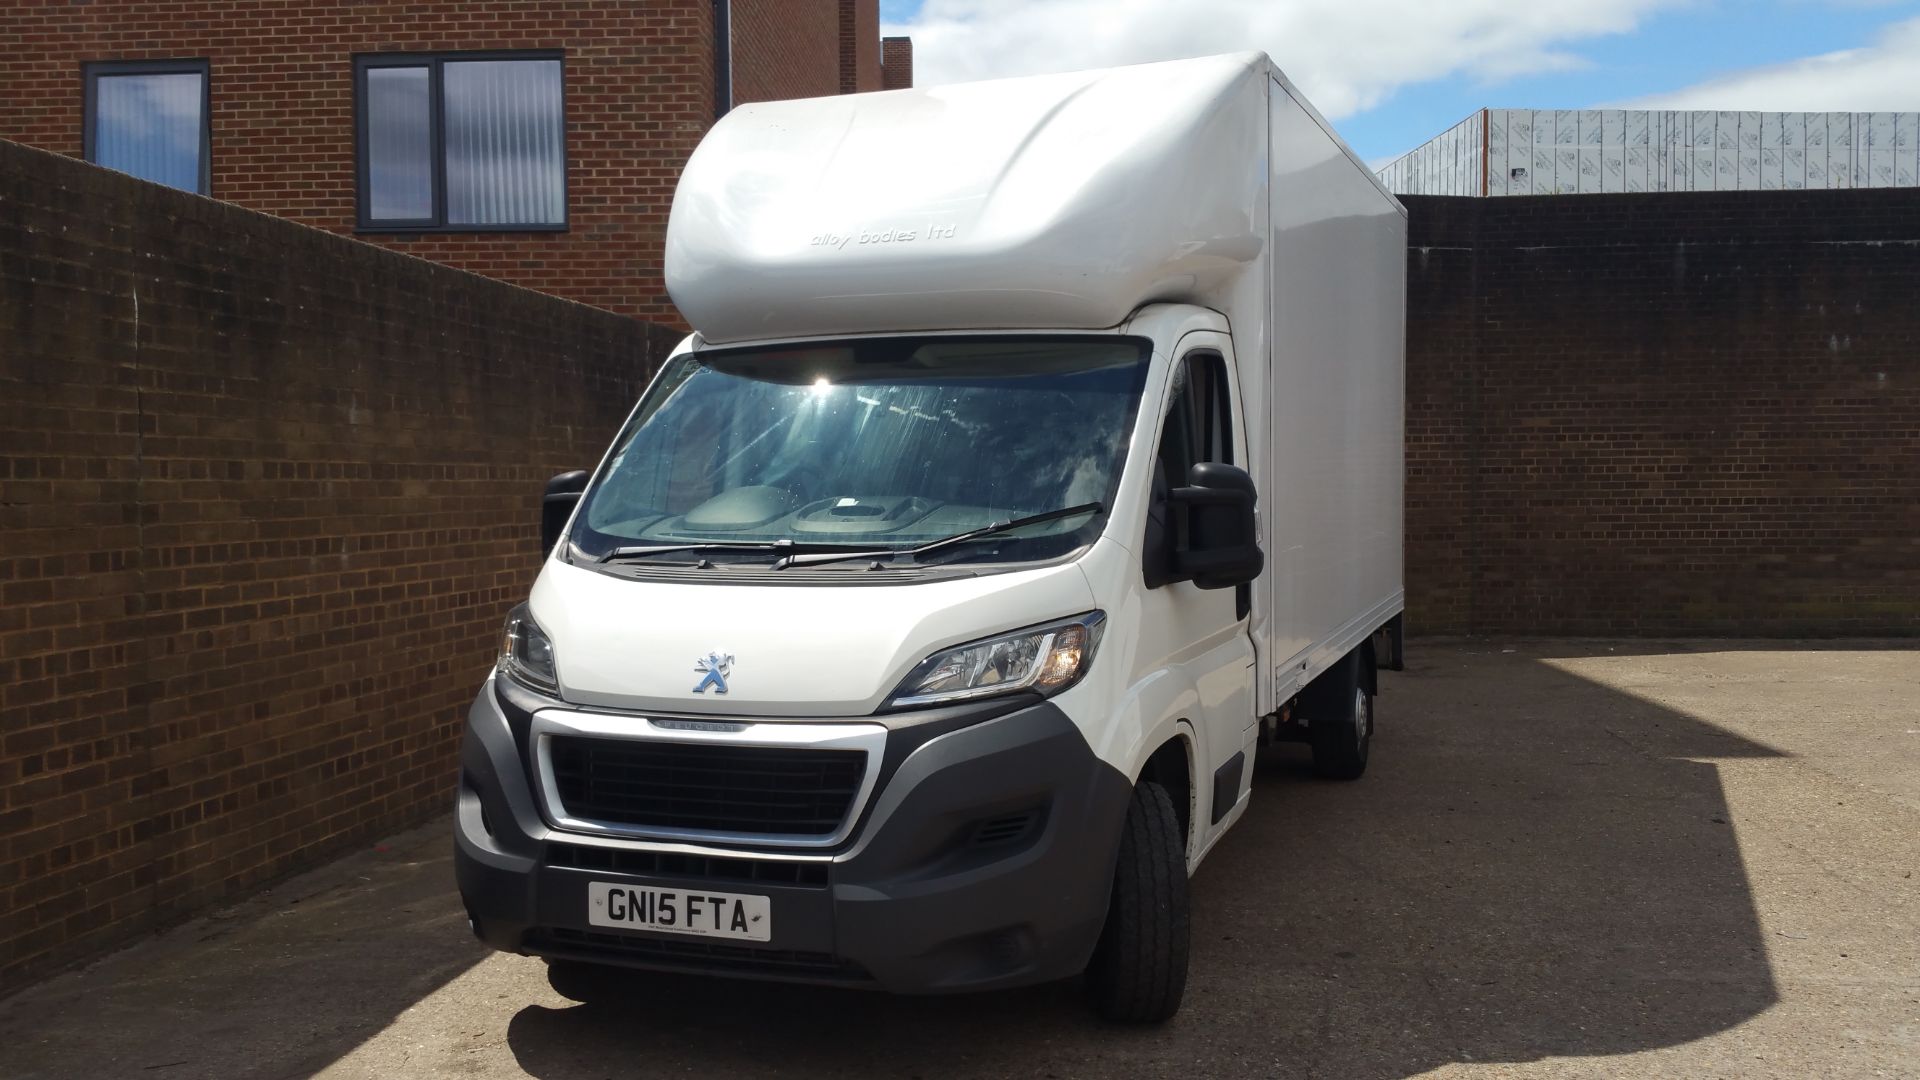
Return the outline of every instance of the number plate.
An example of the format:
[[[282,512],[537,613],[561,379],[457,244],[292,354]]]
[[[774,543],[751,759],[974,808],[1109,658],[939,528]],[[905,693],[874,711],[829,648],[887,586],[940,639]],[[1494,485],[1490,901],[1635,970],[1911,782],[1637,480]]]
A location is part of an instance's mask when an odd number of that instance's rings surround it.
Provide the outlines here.
[[[592,926],[622,929],[634,929],[761,942],[771,940],[769,897],[694,890],[673,890],[592,881],[588,893],[588,921]]]

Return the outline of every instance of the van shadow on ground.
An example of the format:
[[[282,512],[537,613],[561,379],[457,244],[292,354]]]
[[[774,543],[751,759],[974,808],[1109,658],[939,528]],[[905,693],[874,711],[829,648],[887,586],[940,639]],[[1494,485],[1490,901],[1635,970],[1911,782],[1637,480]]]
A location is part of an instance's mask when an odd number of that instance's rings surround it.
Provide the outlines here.
[[[1466,656],[1468,646],[1416,650],[1406,674],[1385,676],[1373,768],[1358,784],[1316,782],[1292,747],[1264,757],[1248,814],[1196,876],[1193,973],[1183,1013],[1163,1029],[1118,1029],[1092,1020],[1071,983],[997,995],[925,999],[693,978],[643,978],[629,1007],[524,1008],[510,1021],[508,1044],[523,1069],[547,1080],[600,1077],[643,1063],[647,1073],[825,1075],[1277,1075],[1401,1077],[1453,1062],[1604,1056],[1673,1045],[1729,1029],[1773,1004],[1777,996],[1716,766],[1706,759],[1774,755],[1705,723],[1559,671],[1527,655]]]

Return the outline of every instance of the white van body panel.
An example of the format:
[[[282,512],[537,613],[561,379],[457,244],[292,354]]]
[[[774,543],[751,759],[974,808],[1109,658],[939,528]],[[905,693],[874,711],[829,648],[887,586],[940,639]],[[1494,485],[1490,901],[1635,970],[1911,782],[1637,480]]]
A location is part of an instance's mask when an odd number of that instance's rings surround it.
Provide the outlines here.
[[[533,617],[553,639],[561,692],[568,702],[611,708],[794,718],[861,715],[877,711],[915,665],[936,650],[1029,625],[1086,613],[1096,606],[1083,573],[1072,563],[977,577],[894,585],[762,584],[624,580],[552,559],[543,571],[529,600]],[[726,695],[692,692],[702,678],[694,664],[712,650],[734,658]],[[798,570],[802,574],[865,572]]]
[[[667,285],[677,307],[708,341],[962,328],[1114,327],[1145,302],[1186,300],[1218,308],[1207,298],[1230,285],[1261,255],[1266,175],[1263,141],[1270,64],[1262,53],[920,89],[742,105],[718,122],[690,158],[674,197],[664,258]]]
[[[1261,371],[1262,389],[1249,385],[1249,399],[1265,401],[1267,415],[1249,422],[1265,436],[1258,481],[1268,563],[1258,607],[1271,614],[1261,631],[1275,701],[1284,699],[1358,644],[1402,608],[1405,217],[1397,202],[1380,196],[1369,172],[1330,138],[1316,114],[1276,82],[1271,108],[1272,218],[1267,269],[1271,277],[1270,354]],[[1234,318],[1236,342],[1247,320]]]
[[[1138,557],[1103,538],[1081,561],[1095,593],[1107,606],[1109,631],[1087,681],[1059,699],[1100,757],[1136,780],[1150,756],[1174,738],[1184,741],[1189,762],[1188,819],[1200,826],[1189,830],[1189,866],[1197,866],[1206,849],[1231,823],[1230,818],[1214,826],[1211,777],[1215,767],[1243,749],[1249,736],[1252,672],[1244,637],[1191,642],[1178,639],[1166,609],[1192,600],[1191,595],[1175,597],[1173,587],[1151,590],[1141,589]],[[1242,716],[1246,723],[1208,723],[1208,717]]]

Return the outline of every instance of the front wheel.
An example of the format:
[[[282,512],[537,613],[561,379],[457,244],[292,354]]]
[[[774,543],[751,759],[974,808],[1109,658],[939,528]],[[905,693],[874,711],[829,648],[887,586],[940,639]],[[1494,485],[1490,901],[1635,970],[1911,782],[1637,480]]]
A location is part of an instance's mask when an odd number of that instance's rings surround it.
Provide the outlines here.
[[[1105,1019],[1128,1023],[1154,1023],[1168,1019],[1180,1008],[1189,965],[1189,904],[1185,838],[1167,790],[1158,783],[1144,781],[1135,787],[1126,815],[1106,922],[1085,977],[1094,1009]]]

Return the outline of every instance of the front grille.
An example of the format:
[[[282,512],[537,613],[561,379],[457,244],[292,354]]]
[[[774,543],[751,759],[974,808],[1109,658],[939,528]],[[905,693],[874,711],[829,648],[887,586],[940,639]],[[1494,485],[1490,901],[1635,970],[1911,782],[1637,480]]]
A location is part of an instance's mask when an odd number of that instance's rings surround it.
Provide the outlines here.
[[[616,849],[557,843],[547,845],[548,863],[553,866],[659,877],[682,877],[722,883],[763,884],[819,888],[828,885],[829,867],[823,862],[726,857],[641,850]]]
[[[859,965],[831,954],[654,938],[623,934],[550,927],[530,931],[524,945],[532,953],[602,953],[643,964],[656,964],[710,972],[793,977],[854,983],[870,981],[871,975]]]
[[[551,740],[551,763],[559,803],[570,817],[630,826],[706,832],[790,836],[830,836],[838,830],[850,811],[863,779],[866,753],[856,750],[678,743],[555,735]]]

